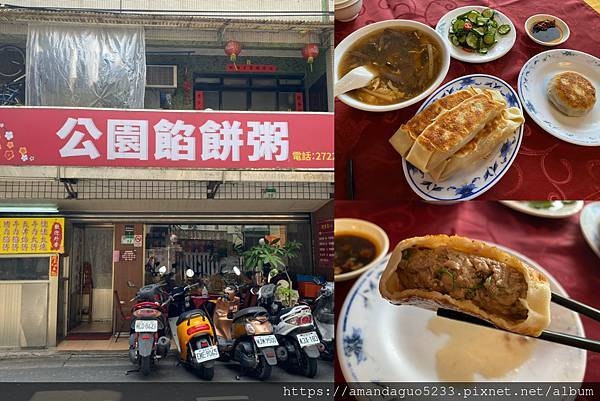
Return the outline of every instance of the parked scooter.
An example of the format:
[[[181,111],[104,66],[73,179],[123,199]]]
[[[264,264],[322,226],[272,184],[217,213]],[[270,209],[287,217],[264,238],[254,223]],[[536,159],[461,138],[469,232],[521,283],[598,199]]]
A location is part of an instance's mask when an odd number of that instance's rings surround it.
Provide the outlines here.
[[[197,283],[181,288],[175,288],[171,294],[172,302],[169,315],[169,324],[177,347],[180,362],[193,369],[205,380],[212,380],[214,373],[214,360],[219,358],[217,342],[210,316],[206,308],[195,308],[189,292],[201,284]],[[189,268],[185,273],[188,278],[194,277],[194,272]]]
[[[264,307],[272,314],[270,319],[274,327],[274,332],[281,346],[276,349],[278,359],[286,370],[300,373],[305,376],[311,378],[316,376],[318,368],[317,360],[323,347],[313,324],[313,317],[310,307],[306,305],[298,305],[291,307],[282,307],[281,303],[276,301],[275,296],[277,287],[273,284],[267,284],[259,289],[258,294],[259,305]]]
[[[218,349],[222,360],[226,361],[233,360],[240,364],[241,372],[240,376],[248,373],[261,380],[270,378],[272,367],[277,364],[277,358],[273,347],[277,347],[279,344],[273,332],[272,326],[268,319],[268,311],[261,307],[250,307],[239,310],[240,299],[234,286],[228,286],[225,290],[225,296],[221,297],[216,303],[213,320],[218,342]]]
[[[333,283],[324,281],[314,281],[322,287],[319,295],[315,300],[312,313],[314,318],[315,327],[322,344],[324,345],[324,350],[321,355],[322,359],[333,361],[335,354],[335,346],[334,335],[335,329],[334,325],[335,321],[334,312],[334,290]]]
[[[132,363],[139,367],[134,371],[141,371],[143,375],[149,375],[152,368],[158,360],[167,356],[170,346],[170,340],[168,336],[168,329],[166,324],[167,312],[167,307],[170,300],[163,288],[166,284],[152,284],[140,288],[131,302],[136,302],[132,309],[132,318],[130,330],[130,340],[129,357]]]

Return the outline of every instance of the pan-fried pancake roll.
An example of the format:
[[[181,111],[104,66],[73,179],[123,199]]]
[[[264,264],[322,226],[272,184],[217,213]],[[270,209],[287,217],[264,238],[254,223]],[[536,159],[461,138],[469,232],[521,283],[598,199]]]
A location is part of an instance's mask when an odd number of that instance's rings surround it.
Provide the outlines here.
[[[459,171],[466,169],[478,163],[489,156],[503,142],[515,132],[524,122],[524,118],[520,108],[512,107],[503,110],[498,116],[487,124],[472,140],[459,150],[451,157],[429,171],[430,174],[436,182],[444,181]]]
[[[428,172],[450,157],[467,143],[505,108],[506,102],[499,92],[487,89],[480,93],[469,98],[450,110],[440,115],[419,135],[407,156],[406,160],[424,172]]]
[[[396,305],[407,304],[435,310],[440,307],[464,312],[489,321],[499,328],[526,335],[538,336],[550,324],[550,304],[551,292],[547,277],[512,255],[486,243],[458,236],[436,235],[404,239],[396,247],[380,279],[379,290],[383,298]]]
[[[469,88],[455,92],[434,102],[421,112],[417,114],[404,124],[402,124],[395,134],[389,140],[390,143],[402,157],[406,157],[417,138],[427,126],[431,124],[439,115],[455,107],[464,101],[480,92],[477,88],[469,87]]]

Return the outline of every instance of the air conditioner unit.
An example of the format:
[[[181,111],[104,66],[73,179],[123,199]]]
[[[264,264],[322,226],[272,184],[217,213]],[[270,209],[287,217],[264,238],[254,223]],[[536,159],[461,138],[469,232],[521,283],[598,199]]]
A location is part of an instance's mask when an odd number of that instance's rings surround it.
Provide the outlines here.
[[[146,65],[146,87],[151,88],[177,88],[177,65]]]

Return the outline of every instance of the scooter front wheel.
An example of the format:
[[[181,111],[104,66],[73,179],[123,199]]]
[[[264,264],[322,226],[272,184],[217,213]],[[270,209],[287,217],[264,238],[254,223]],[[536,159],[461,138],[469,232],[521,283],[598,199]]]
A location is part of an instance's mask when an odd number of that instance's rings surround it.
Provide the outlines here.
[[[140,369],[141,373],[145,376],[149,376],[151,369],[151,356],[143,356],[145,357],[141,357],[140,365]]]
[[[272,369],[271,365],[268,364],[265,357],[261,355],[260,354],[258,364],[253,372],[253,376],[258,379],[262,381],[267,380],[269,379],[271,375]]]

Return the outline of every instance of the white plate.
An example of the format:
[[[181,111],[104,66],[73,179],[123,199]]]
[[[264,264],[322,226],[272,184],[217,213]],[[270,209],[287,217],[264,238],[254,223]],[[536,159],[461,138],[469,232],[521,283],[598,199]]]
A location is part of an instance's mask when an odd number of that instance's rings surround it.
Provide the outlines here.
[[[477,164],[473,168],[461,171],[444,181],[436,183],[429,174],[424,173],[403,159],[403,166],[404,174],[409,185],[417,195],[426,200],[449,202],[473,199],[483,194],[499,181],[509,168],[516,156],[520,147],[523,135],[523,124],[519,129],[510,137],[494,152],[486,159]],[[473,74],[458,78],[445,84],[433,93],[421,106],[417,112],[420,112],[432,103],[445,96],[470,86],[485,89],[496,89],[506,98],[508,107],[517,107],[522,110],[521,104],[517,94],[505,81],[493,76],[482,74]]]
[[[580,226],[585,239],[594,252],[600,257],[600,202],[595,202],[587,205],[583,210],[580,216]]]
[[[210,360],[213,360],[219,358],[218,346],[210,346],[203,348],[194,350],[194,354],[197,362],[200,363]]]
[[[341,369],[347,382],[435,382],[439,380],[436,370],[436,353],[446,345],[449,337],[432,333],[427,326],[436,313],[421,308],[410,306],[394,306],[380,296],[378,290],[379,279],[387,263],[383,262],[359,278],[347,295],[338,318],[336,342]],[[586,351],[539,340],[534,340],[532,355],[518,368],[501,377],[492,378],[488,381],[525,381],[582,382],[586,365]],[[578,314],[551,303],[552,322],[549,330],[584,336],[583,326]],[[565,296],[566,292],[550,274],[533,261],[514,251],[495,245],[501,249],[513,254],[544,273],[551,283],[551,290]],[[486,381],[482,376],[476,375],[475,381]]]
[[[551,208],[538,209],[529,205],[529,201],[500,201],[501,203],[510,208],[518,211],[527,214],[539,217],[552,218],[558,219],[561,218],[566,218],[575,215],[584,207],[584,201],[576,201],[571,204],[563,204],[562,201],[553,201]]]
[[[278,346],[279,344],[275,336],[273,335],[262,335],[258,336],[255,336],[254,339],[256,344],[259,348],[268,347]]]
[[[319,337],[318,336],[316,332],[308,332],[310,333],[306,333],[298,334],[297,337],[298,341],[301,347],[303,347],[313,345],[320,343]]]
[[[558,73],[566,71],[575,71],[585,76],[595,87],[597,98],[600,97],[600,59],[586,53],[573,50],[555,49],[540,53],[528,60],[521,69],[518,79],[518,90],[525,109],[531,118],[545,131],[561,140],[581,146],[600,146],[600,100],[597,99],[595,106],[587,115],[579,117],[570,117],[563,114],[555,108],[547,98],[546,91],[549,80]]]
[[[507,24],[511,27],[510,32],[505,35],[496,34],[497,43],[485,55],[473,52],[468,52],[459,47],[452,44],[448,36],[449,30],[454,19],[458,16],[471,10],[475,10],[480,12],[489,7],[477,6],[467,6],[452,10],[439,19],[435,29],[448,42],[450,50],[451,57],[461,61],[472,63],[485,63],[499,58],[506,54],[513,46],[516,40],[516,31],[513,23],[509,18],[498,10],[494,9],[495,13],[494,17],[498,25]]]

